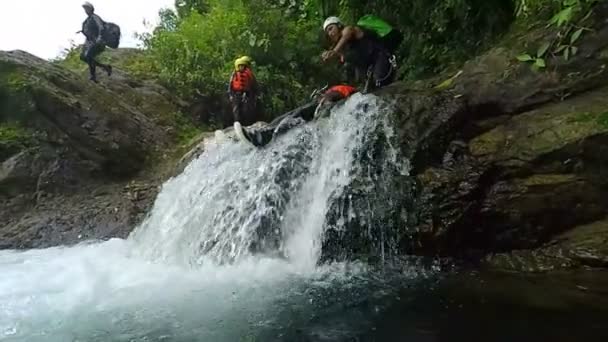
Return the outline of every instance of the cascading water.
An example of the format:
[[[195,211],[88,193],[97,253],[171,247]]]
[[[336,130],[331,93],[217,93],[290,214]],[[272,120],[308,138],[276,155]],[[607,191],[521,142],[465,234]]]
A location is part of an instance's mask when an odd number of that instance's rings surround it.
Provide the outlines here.
[[[386,113],[376,97],[356,94],[343,105],[333,109],[330,118],[297,127],[260,150],[229,140],[207,144],[204,153],[190,164],[182,174],[165,183],[149,216],[128,238],[41,250],[0,252],[0,340],[13,341],[240,341],[249,337],[264,341],[293,339],[297,327],[309,327],[307,334],[320,339],[353,336],[364,326],[365,315],[358,307],[359,303],[391,288],[389,280],[374,276],[365,264],[352,262],[321,263],[322,254],[335,253],[341,242],[335,242],[357,226],[367,226],[367,238],[379,235],[378,245],[384,256],[385,247],[392,248],[383,225],[393,221],[377,219],[385,214],[373,214],[381,208],[361,199],[367,194],[384,206],[391,205],[390,188],[395,183],[380,181],[385,175],[407,175],[407,163],[400,163],[389,143],[392,135]],[[396,283],[401,284],[426,272],[422,267],[400,265]],[[380,150],[382,165],[373,168],[363,163],[377,157]],[[331,316],[337,305],[351,307],[337,318]]]

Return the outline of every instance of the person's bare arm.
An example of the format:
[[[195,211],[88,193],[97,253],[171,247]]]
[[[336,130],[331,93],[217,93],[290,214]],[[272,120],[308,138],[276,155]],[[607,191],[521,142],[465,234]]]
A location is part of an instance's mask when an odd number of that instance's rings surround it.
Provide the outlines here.
[[[341,38],[332,50],[335,53],[340,53],[344,47],[347,42],[358,39],[362,38],[363,33],[359,27],[353,26],[347,26],[343,29]]]
[[[342,30],[342,35],[340,39],[332,49],[327,51],[323,53],[322,57],[324,61],[328,59],[341,54],[344,47],[348,42],[354,40],[359,39],[363,37],[363,31],[359,27],[353,26],[347,26]]]

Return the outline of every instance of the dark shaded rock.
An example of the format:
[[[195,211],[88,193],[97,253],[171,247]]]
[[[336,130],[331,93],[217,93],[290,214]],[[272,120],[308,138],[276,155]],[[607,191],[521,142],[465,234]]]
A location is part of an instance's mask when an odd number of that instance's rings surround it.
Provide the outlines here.
[[[534,255],[554,261],[560,256],[558,267],[605,266],[606,248],[595,247],[593,252],[575,253],[578,242],[586,246],[588,235],[574,233],[583,227],[608,215],[607,179],[608,119],[608,79],[605,68],[608,48],[608,5],[601,3],[595,7],[594,13],[586,24],[594,28],[594,32],[583,35],[577,44],[583,52],[570,59],[547,57],[548,69],[539,73],[515,59],[521,50],[553,36],[555,32],[543,27],[522,34],[517,44],[491,50],[464,65],[461,72],[438,88],[394,84],[380,91],[384,97],[394,102],[404,156],[412,160],[412,174],[417,180],[407,224],[394,226],[401,236],[399,247],[402,252],[436,256],[455,256],[476,261],[495,254],[492,260],[516,260]],[[569,243],[562,245],[560,253],[547,245],[563,236],[568,236]]]
[[[519,250],[506,253],[492,254],[483,259],[483,266],[499,270],[521,272],[534,272],[547,271],[567,267],[587,266],[592,267],[608,267],[608,221],[604,219],[587,225],[575,227],[555,237],[540,248],[533,250]]]

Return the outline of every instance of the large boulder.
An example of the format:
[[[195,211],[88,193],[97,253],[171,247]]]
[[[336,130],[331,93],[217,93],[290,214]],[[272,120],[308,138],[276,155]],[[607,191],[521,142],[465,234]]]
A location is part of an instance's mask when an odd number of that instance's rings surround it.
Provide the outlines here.
[[[585,25],[594,29],[585,32],[577,43],[579,54],[567,60],[560,56],[547,55],[547,70],[536,71],[514,58],[523,51],[536,48],[556,35],[544,26],[528,32],[519,32],[505,40],[512,43],[491,50],[465,64],[460,72],[439,86],[423,82],[390,86],[381,91],[385,99],[393,102],[403,153],[412,163],[411,174],[417,181],[414,192],[406,194],[409,216],[392,226],[401,233],[399,248],[402,252],[422,255],[463,257],[475,261],[486,260],[485,265],[514,265],[512,255],[532,257],[534,251],[559,262],[551,263],[552,267],[605,266],[608,253],[605,246],[608,236],[603,223],[608,214],[608,177],[608,78],[606,67],[608,60],[608,4],[599,3]],[[523,270],[544,269],[522,266]]]
[[[118,68],[110,78],[100,72],[100,83],[89,82],[85,73],[75,72],[22,51],[0,52],[0,239],[2,248],[29,248],[76,242],[83,238],[104,238],[110,236],[124,236],[131,228],[153,199],[159,179],[155,178],[135,191],[129,181],[154,167],[164,152],[180,138],[173,125],[183,103],[164,88],[151,81],[135,80]]]

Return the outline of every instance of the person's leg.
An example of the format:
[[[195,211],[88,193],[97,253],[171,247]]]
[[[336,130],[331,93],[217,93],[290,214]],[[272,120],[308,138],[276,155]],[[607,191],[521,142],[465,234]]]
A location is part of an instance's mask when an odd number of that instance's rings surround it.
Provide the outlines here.
[[[95,65],[100,67],[105,70],[109,77],[111,75],[112,71],[112,67],[108,64],[104,64],[97,61],[96,58],[98,56],[104,51],[105,51],[105,46],[102,44],[95,44],[91,50],[91,57],[92,61]]]
[[[86,63],[87,63],[89,70],[89,79],[92,81],[96,82],[96,64],[94,60],[93,60],[91,56],[93,51],[94,43],[89,41],[86,41],[83,46],[83,47],[82,51],[80,55],[80,59]]]
[[[243,125],[248,126],[254,124],[257,120],[257,113],[256,98],[252,95],[246,94],[246,100],[243,104],[243,107],[241,119]]]
[[[262,146],[267,144],[276,137],[285,133],[292,128],[312,119],[316,105],[316,101],[308,103],[282,115],[272,120],[269,124],[254,130],[245,130],[244,128],[245,133],[256,146]]]
[[[242,98],[242,94],[240,93],[234,93],[230,100],[232,109],[233,119],[236,123],[236,121],[240,122],[241,118]]]
[[[391,55],[384,51],[379,53],[378,53],[371,70],[372,74],[372,80],[371,85],[376,89],[387,85],[393,82],[396,72],[391,61]]]

